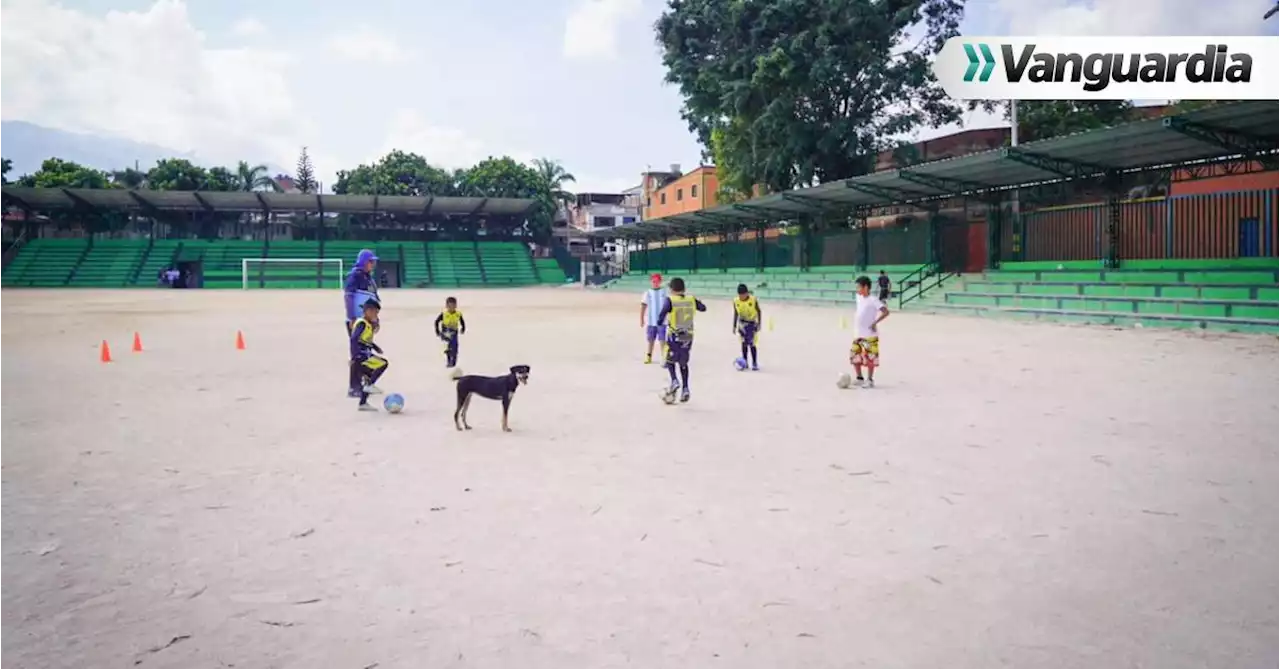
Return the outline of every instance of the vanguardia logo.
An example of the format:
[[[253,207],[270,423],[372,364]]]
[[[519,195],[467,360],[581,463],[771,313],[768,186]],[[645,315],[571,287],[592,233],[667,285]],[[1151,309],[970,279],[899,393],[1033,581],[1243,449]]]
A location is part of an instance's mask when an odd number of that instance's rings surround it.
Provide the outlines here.
[[[1083,83],[1083,90],[1091,92],[1103,91],[1112,83],[1153,83],[1170,84],[1182,81],[1190,83],[1248,83],[1252,80],[1253,58],[1247,53],[1230,53],[1227,44],[1207,44],[1201,53],[1055,53],[1037,51],[1036,44],[1026,44],[1016,54],[1013,45],[1000,45],[1000,59],[996,58],[990,46],[984,43],[964,43],[963,48],[969,63],[962,78],[964,82],[988,82],[999,60],[1008,83]]]

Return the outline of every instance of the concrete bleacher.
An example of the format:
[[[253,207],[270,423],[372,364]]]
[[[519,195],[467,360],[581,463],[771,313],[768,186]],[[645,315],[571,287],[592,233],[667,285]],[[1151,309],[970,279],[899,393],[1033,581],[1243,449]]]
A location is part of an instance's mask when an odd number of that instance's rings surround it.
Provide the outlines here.
[[[895,293],[905,285],[920,266],[885,265],[864,270],[851,266],[821,266],[802,271],[796,267],[777,267],[760,270],[753,268],[704,269],[696,271],[684,270],[673,270],[666,272],[659,270],[632,272],[607,285],[609,290],[643,291],[649,287],[649,275],[654,272],[663,274],[665,285],[674,277],[684,278],[688,292],[701,296],[728,298],[735,296],[738,284],[745,284],[759,298],[811,303],[838,304],[851,302],[856,278],[864,274],[874,281],[882,269],[891,278]]]
[[[67,282],[68,287],[92,287],[119,288],[131,284],[147,249],[147,242],[142,240],[129,240],[103,240],[95,242],[75,267]]]
[[[538,284],[538,278],[528,249],[522,242],[485,242],[477,245],[478,257],[485,276],[485,284],[493,286],[524,286]]]
[[[1068,262],[1006,263],[1000,270],[962,277],[941,287],[941,299],[928,300],[926,311],[1113,325],[1133,325],[1277,333],[1279,272],[1275,259],[1263,258],[1136,261],[1122,262],[1119,269],[1100,269],[1095,262]]]
[[[427,256],[431,271],[433,285],[445,287],[462,286],[483,286],[485,282],[474,242],[456,241],[433,241],[427,243]]]
[[[89,249],[88,240],[83,238],[45,238],[32,240],[23,246],[3,274],[4,286],[43,287],[65,286],[76,268]]]
[[[563,284],[567,282],[568,278],[563,269],[555,258],[538,258],[533,260],[536,274],[539,282],[545,284]]]

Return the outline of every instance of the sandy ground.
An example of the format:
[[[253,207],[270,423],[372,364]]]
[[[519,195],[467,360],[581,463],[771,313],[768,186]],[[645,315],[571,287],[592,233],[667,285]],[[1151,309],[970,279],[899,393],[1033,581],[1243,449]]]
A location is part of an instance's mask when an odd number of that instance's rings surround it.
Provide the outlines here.
[[[518,362],[533,365],[532,383],[515,398],[511,435],[499,432],[497,403],[472,404],[473,433],[453,431],[452,390],[430,330],[444,293],[404,290],[387,294],[381,342],[393,363],[382,387],[407,395],[406,414],[360,414],[344,395],[346,353],[337,292],[3,292],[3,667],[292,667],[296,668],[539,667],[949,667],[1264,667],[1277,663],[1277,338],[1128,331],[897,314],[883,325],[884,368],[876,391],[836,390],[849,342],[834,310],[763,304],[778,326],[762,339],[762,373],[735,373],[728,304],[714,302],[700,321],[691,405],[667,408],[658,399],[664,371],[642,365],[637,297],[561,288],[522,291],[458,291],[470,330],[462,342],[462,367],[493,375]],[[109,339],[117,361],[99,364],[98,344]],[[128,351],[133,331],[142,333],[146,352]],[[246,334],[247,351],[232,346],[238,328]]]

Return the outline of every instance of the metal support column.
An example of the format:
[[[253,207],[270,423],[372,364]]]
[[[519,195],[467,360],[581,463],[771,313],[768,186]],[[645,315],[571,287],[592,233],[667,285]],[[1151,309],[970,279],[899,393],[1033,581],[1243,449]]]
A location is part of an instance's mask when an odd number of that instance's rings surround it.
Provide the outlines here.
[[[668,250],[668,235],[664,232],[661,238],[662,259],[661,268],[663,273],[665,274],[669,271],[668,268],[669,261],[668,260],[669,255]]]
[[[868,209],[859,207],[856,212],[856,219],[855,225],[859,228],[860,240],[860,252],[859,265],[861,270],[865,271],[870,265],[869,233],[867,217]]]
[[[766,258],[765,247],[764,230],[764,226],[756,226],[756,233],[757,257],[757,266],[759,271],[763,272],[766,266]]]
[[[1106,204],[1107,208],[1105,228],[1106,247],[1104,259],[1104,266],[1108,269],[1115,269],[1119,267],[1120,224],[1121,220],[1121,176],[1118,172],[1110,171],[1104,177],[1103,182],[1107,192]]]
[[[727,272],[728,266],[728,249],[730,245],[730,240],[731,228],[725,225],[720,235],[719,254],[719,266],[721,272]]]
[[[699,269],[698,252],[698,237],[696,233],[691,233],[688,238],[691,250],[692,261],[691,271],[696,273]]]
[[[808,215],[800,215],[799,219],[799,223],[801,230],[801,240],[800,269],[803,273],[809,271],[811,266],[812,244],[812,217]]]

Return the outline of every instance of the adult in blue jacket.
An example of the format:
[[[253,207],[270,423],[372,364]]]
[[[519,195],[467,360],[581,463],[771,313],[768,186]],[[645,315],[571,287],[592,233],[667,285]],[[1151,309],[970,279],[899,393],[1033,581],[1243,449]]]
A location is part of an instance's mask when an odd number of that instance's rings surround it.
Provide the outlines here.
[[[344,284],[344,297],[347,335],[349,339],[354,322],[361,317],[363,304],[370,299],[377,301],[377,283],[374,276],[374,272],[378,259],[374,252],[368,249],[363,249],[358,254],[355,265],[346,277]]]

